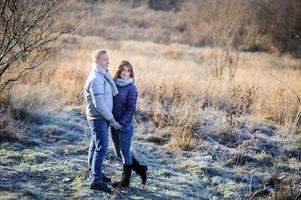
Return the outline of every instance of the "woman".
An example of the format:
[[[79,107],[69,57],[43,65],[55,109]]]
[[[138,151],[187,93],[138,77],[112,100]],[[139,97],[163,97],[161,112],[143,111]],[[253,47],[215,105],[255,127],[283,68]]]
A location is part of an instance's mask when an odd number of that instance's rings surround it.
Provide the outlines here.
[[[142,177],[142,184],[146,184],[147,174],[147,166],[141,165],[132,155],[130,149],[133,135],[134,131],[133,120],[133,116],[136,110],[136,105],[138,93],[135,85],[134,84],[134,73],[132,65],[127,61],[122,61],[115,75],[114,80],[118,89],[119,94],[113,97],[113,113],[115,120],[121,124],[123,128],[121,130],[117,130],[111,127],[111,132],[112,140],[114,144],[114,149],[115,153],[118,158],[122,159],[123,163],[123,171],[121,180],[115,183],[113,183],[113,187],[124,187],[129,186],[131,174],[132,170]]]

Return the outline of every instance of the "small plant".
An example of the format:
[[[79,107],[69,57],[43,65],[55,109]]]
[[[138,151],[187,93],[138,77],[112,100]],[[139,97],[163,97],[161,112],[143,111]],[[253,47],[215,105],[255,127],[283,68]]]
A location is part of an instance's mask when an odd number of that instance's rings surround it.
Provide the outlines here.
[[[256,199],[259,197],[264,197],[265,199],[274,200],[286,200],[288,199],[297,200],[301,198],[301,187],[300,189],[301,178],[300,174],[291,174],[283,173],[279,167],[277,166],[283,162],[284,161],[279,158],[275,158],[273,164],[274,162],[274,167],[267,169],[267,170],[270,174],[268,179],[266,179],[265,184],[259,189],[249,194],[249,199]]]
[[[226,107],[226,111],[227,117],[226,115],[227,120],[227,124],[231,125],[229,126],[234,126],[235,124],[240,123],[236,119],[245,114],[251,114],[252,110],[252,106],[254,103],[257,97],[257,93],[258,89],[254,85],[248,88],[244,89],[239,85],[233,87],[230,93],[230,103],[228,107]]]
[[[178,111],[178,113],[173,113],[177,116],[170,118],[169,124],[171,125],[171,131],[173,132],[173,136],[169,144],[170,144],[171,147],[178,149],[186,150],[190,150],[194,148],[200,143],[200,139],[196,132],[198,126],[199,118],[200,111],[194,107],[190,106],[183,111],[185,112]]]
[[[0,143],[3,142],[12,142],[17,141],[19,140],[18,135],[18,130],[17,130],[12,126],[11,121],[12,120],[7,117],[5,117],[0,114]]]
[[[199,104],[197,98],[178,85],[174,84],[168,89],[166,84],[162,84],[156,87],[156,93],[151,93],[152,99],[153,100],[151,103],[152,106],[149,112],[152,119],[158,131],[168,128],[166,129],[170,132],[171,138],[169,143],[170,147],[177,149],[181,149],[185,150],[193,148],[201,142],[196,134],[196,129],[198,125],[199,114],[201,110],[201,106],[194,106]],[[163,138],[165,142],[167,138]]]

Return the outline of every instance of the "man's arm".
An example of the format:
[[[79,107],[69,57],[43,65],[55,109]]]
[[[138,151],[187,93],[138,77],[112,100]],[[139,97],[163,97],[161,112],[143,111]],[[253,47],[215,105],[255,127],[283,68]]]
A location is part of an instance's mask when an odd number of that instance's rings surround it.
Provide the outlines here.
[[[111,123],[113,123],[115,120],[112,113],[107,106],[105,102],[105,91],[104,87],[105,82],[99,78],[95,77],[91,82],[89,90],[90,90],[91,95],[93,104],[99,113],[103,118]]]

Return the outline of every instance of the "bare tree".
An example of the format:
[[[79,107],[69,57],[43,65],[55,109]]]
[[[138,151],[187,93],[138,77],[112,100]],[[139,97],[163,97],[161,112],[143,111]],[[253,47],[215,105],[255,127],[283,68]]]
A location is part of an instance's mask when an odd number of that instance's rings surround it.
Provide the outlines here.
[[[250,21],[246,20],[250,11],[247,8],[249,2],[242,0],[205,0],[201,1],[191,0],[185,3],[183,12],[186,17],[186,24],[188,24],[188,28],[189,36],[194,44],[211,47],[212,49],[210,56],[202,59],[205,63],[207,63],[214,77],[219,78],[223,77],[227,71],[230,81],[234,78],[238,65],[240,52],[239,48],[244,42],[250,31],[247,27],[250,27]]]
[[[215,77],[220,78],[223,76],[226,69],[228,70],[228,75],[230,80],[233,80],[237,69],[239,58],[240,51],[239,53],[238,47],[242,41],[239,41],[239,33],[242,29],[244,21],[244,17],[246,13],[246,6],[245,1],[239,0],[226,1],[216,0],[210,2],[208,11],[211,12],[206,15],[205,20],[209,26],[210,34],[212,38],[211,47],[215,49],[219,49],[221,51],[213,51],[211,56],[211,60],[208,61],[209,65],[210,66]]]
[[[57,23],[59,14],[70,5],[70,1],[58,0],[53,1],[43,0],[2,0],[0,3],[0,13],[1,11],[0,21],[0,94],[4,92],[18,80],[27,72],[39,66],[55,54],[61,47],[53,43],[63,34],[72,30],[76,26],[65,28]]]

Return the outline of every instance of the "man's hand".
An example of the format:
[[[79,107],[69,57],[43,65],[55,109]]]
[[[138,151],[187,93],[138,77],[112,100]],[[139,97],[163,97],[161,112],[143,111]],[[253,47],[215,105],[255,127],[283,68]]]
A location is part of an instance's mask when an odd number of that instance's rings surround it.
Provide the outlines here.
[[[112,122],[110,124],[111,127],[117,130],[121,130],[122,128],[122,126],[116,121]]]

